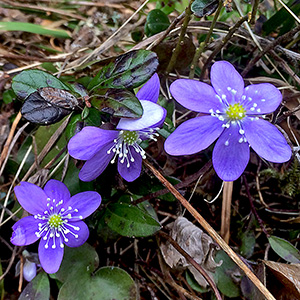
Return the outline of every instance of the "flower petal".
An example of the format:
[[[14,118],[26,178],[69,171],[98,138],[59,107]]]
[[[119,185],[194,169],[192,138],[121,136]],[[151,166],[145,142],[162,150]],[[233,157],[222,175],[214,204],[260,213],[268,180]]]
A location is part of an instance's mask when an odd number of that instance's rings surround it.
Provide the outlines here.
[[[220,102],[219,97],[211,86],[205,83],[194,80],[188,79],[178,79],[172,83],[170,87],[170,91],[172,95],[176,100],[179,103],[183,106],[191,110],[198,112],[209,113],[212,108],[214,111],[221,110],[223,105]]]
[[[134,162],[130,162],[130,166],[128,168],[126,159],[123,163],[121,163],[121,159],[119,157],[118,164],[118,171],[119,173],[126,181],[131,182],[138,178],[140,175],[142,167],[142,156],[134,150],[132,146],[130,146],[131,153],[134,160]]]
[[[91,181],[97,178],[105,169],[114,156],[114,151],[107,155],[107,151],[112,147],[112,142],[104,147],[90,159],[86,162],[79,173],[79,176],[80,180],[85,181]]]
[[[26,258],[23,268],[23,275],[26,281],[30,282],[36,275],[36,264],[33,262],[31,262],[27,259]]]
[[[85,243],[89,236],[89,231],[88,227],[84,222],[80,221],[76,222],[70,222],[71,225],[76,227],[80,230],[76,231],[72,230],[74,232],[79,235],[78,236],[77,238],[73,235],[70,233],[66,234],[66,236],[68,239],[68,241],[64,241],[65,244],[70,247],[78,247]]]
[[[43,189],[31,183],[27,182],[21,182],[20,185],[15,187],[14,190],[16,196],[20,204],[25,210],[31,214],[37,214],[42,212],[46,209],[47,205],[47,196]]]
[[[67,209],[69,205],[70,206],[74,209],[78,209],[78,212],[72,212],[72,218],[81,216],[82,218],[83,219],[87,217],[93,213],[100,205],[101,201],[101,197],[99,193],[92,191],[86,191],[77,194],[73,196],[61,206]]]
[[[154,74],[144,85],[137,93],[136,96],[139,100],[147,100],[156,103],[158,99],[159,95],[160,87],[160,82],[159,77],[157,73],[154,73]]]
[[[44,188],[44,190],[48,197],[52,199],[59,200],[57,201],[62,200],[67,201],[70,197],[71,196],[69,191],[65,184],[57,180],[51,179],[46,184]]]
[[[21,219],[15,223],[12,227],[13,231],[11,239],[10,238],[11,243],[17,246],[22,246],[29,245],[35,242],[40,238],[34,233],[39,232],[38,224],[41,223],[41,220],[36,219],[32,216],[28,216]]]
[[[144,129],[149,128],[157,127],[162,124],[166,116],[166,111],[164,108],[157,104],[150,101],[144,100],[140,100],[141,104],[143,108],[143,114],[141,118],[137,120],[121,118],[117,126],[117,129],[135,131]]]
[[[68,150],[71,156],[77,159],[84,160],[88,160],[94,156],[101,148],[115,139],[119,135],[118,131],[112,130],[106,130],[91,126],[89,126],[82,129],[81,131],[71,138],[68,144]]]
[[[257,154],[263,158],[269,161],[277,163],[282,163],[288,161],[291,157],[291,149],[286,140],[279,130],[275,126],[268,122],[262,119],[254,120],[252,121],[248,118],[246,118],[242,125],[245,132],[245,135],[250,145]]]
[[[216,137],[217,139],[223,131],[222,122],[218,118],[210,116],[202,116],[192,119],[188,120],[180,125],[166,140],[164,146],[166,152],[171,155],[188,155],[196,153],[206,148],[215,141]]]
[[[45,248],[47,241],[42,238],[41,238],[38,249],[39,257],[41,265],[45,272],[49,273],[50,274],[55,273],[58,271],[62,261],[64,250],[65,249],[60,247],[59,239],[55,237],[55,242],[56,246],[53,250],[52,246],[53,244],[53,238],[49,239],[48,244],[48,248]]]
[[[244,90],[244,82],[241,76],[236,70],[233,65],[226,61],[218,61],[213,64],[211,70],[211,83],[218,95],[222,98],[226,97],[228,104],[232,104],[236,102],[239,102]]]
[[[222,180],[227,181],[233,181],[240,177],[247,165],[249,161],[250,155],[249,144],[246,142],[239,143],[239,140],[241,137],[238,126],[231,125],[228,129],[225,130],[216,143],[215,147],[214,147],[212,159],[214,168],[217,174]]]
[[[276,109],[280,104],[282,100],[282,95],[280,91],[273,85],[269,83],[262,83],[260,84],[255,84],[247,86],[244,91],[245,99],[242,103],[247,111],[248,109],[248,114],[267,114],[272,112],[276,110]]]

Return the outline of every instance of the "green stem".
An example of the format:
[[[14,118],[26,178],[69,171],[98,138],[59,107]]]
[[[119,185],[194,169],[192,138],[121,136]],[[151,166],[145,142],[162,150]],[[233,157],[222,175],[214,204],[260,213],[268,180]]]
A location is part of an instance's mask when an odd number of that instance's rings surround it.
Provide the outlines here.
[[[197,49],[192,62],[190,69],[189,78],[191,79],[195,78],[194,77],[196,66],[199,60],[201,55],[205,49],[211,38],[212,33],[223,6],[223,4],[222,0],[220,0],[218,7],[216,11],[213,19],[208,33],[204,42],[200,43],[199,47]]]
[[[181,29],[180,35],[176,46],[174,50],[171,58],[166,70],[166,74],[168,75],[173,69],[174,67],[178,56],[181,51],[183,43],[184,43],[184,37],[186,33],[187,27],[192,15],[191,6],[194,1],[195,0],[191,0],[188,6],[185,10],[185,16]]]

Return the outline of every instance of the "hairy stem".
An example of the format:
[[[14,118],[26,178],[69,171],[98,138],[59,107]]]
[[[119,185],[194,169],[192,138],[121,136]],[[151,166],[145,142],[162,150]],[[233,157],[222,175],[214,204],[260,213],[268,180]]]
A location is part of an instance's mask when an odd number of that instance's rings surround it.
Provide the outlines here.
[[[197,49],[192,62],[190,69],[189,78],[191,79],[195,78],[194,77],[196,66],[198,62],[201,55],[205,49],[211,38],[212,33],[218,18],[220,13],[223,6],[223,2],[221,1],[219,1],[219,3],[218,7],[216,11],[213,19],[208,33],[207,34],[205,41],[201,43]]]
[[[185,15],[184,20],[182,25],[181,30],[177,44],[174,50],[171,58],[166,70],[166,74],[168,74],[172,71],[174,67],[178,56],[182,48],[182,45],[184,41],[184,37],[186,33],[187,27],[192,15],[191,6],[194,1],[195,0],[191,0],[188,6],[185,11]]]

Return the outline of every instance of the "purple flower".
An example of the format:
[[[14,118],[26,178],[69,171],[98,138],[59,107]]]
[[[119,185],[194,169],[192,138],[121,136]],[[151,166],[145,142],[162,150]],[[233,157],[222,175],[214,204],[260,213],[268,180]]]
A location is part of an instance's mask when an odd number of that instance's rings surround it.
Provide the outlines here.
[[[159,95],[159,79],[156,73],[151,78],[140,90],[137,95],[143,108],[143,114],[141,118],[136,120],[121,118],[115,130],[106,130],[92,126],[84,128],[69,140],[68,149],[71,156],[77,159],[86,160],[86,162],[79,173],[79,178],[83,181],[90,181],[98,177],[105,169],[110,162],[113,163],[118,159],[118,172],[126,181],[131,182],[140,176],[142,165],[142,159],[145,158],[145,152],[139,144],[144,140],[149,139],[156,140],[157,135],[156,131],[163,122],[167,111],[156,103]]]
[[[243,79],[231,64],[225,61],[218,61],[211,67],[211,86],[194,80],[184,79],[177,80],[170,86],[171,94],[184,107],[206,115],[199,116],[183,123],[169,136],[165,143],[165,151],[171,155],[188,155],[196,153],[206,148],[218,138],[213,151],[212,161],[216,172],[223,181],[232,181],[236,179],[242,174],[248,163],[250,155],[249,145],[261,157],[271,162],[280,163],[288,161],[291,156],[291,150],[284,137],[275,126],[263,119],[265,114],[273,112],[281,102],[282,96],[279,90],[271,84],[265,83],[249,85],[245,89]]]
[[[94,212],[99,206],[101,202],[101,196],[96,192],[90,191],[79,193],[71,197],[68,189],[62,182],[55,180],[49,180],[43,189],[31,183],[23,182],[14,188],[15,194],[22,207],[32,215],[23,218],[14,224],[11,240],[12,244],[19,246],[23,246],[31,244],[41,238],[38,250],[40,262],[43,269],[48,273],[54,273],[58,271],[63,257],[64,249],[64,244],[70,247],[77,247],[82,245],[87,239],[89,235],[89,231],[87,226],[82,220]]]

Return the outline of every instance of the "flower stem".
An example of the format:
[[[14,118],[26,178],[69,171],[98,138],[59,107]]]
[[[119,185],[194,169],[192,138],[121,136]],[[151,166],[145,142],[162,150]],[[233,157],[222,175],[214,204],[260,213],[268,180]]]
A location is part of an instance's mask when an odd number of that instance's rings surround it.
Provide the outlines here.
[[[231,28],[227,34],[219,44],[214,50],[208,58],[205,63],[202,69],[200,77],[200,80],[202,80],[204,76],[206,70],[209,65],[214,58],[228,42],[232,36],[235,32],[242,24],[243,23],[248,20],[248,15],[243,16],[245,17],[240,18],[240,20]]]
[[[191,0],[188,6],[185,10],[185,15],[184,20],[182,25],[181,30],[177,44],[174,50],[168,65],[166,70],[166,74],[169,74],[173,69],[177,60],[177,58],[182,48],[183,40],[184,42],[184,37],[186,33],[187,27],[192,15],[191,6],[194,1],[195,0]]]
[[[260,291],[265,297],[268,300],[276,300],[274,297],[258,278],[254,274],[249,268],[239,257],[220,236],[210,225],[194,208],[174,187],[164,176],[150,164],[146,161],[143,162],[149,170],[157,177],[160,182],[166,186],[169,190],[192,215],[214,240],[244,272],[245,274],[253,283]]]
[[[233,186],[233,181],[229,181],[231,182],[224,182],[223,195],[222,205],[221,222],[221,227],[220,234],[227,244],[229,244],[230,233],[230,229],[231,209],[232,198]]]
[[[195,78],[194,77],[196,66],[198,62],[201,55],[205,49],[211,38],[212,33],[223,6],[223,4],[222,0],[220,0],[219,3],[218,7],[215,13],[208,33],[207,33],[205,41],[201,43],[197,49],[192,62],[190,69],[189,78],[191,79]]]

